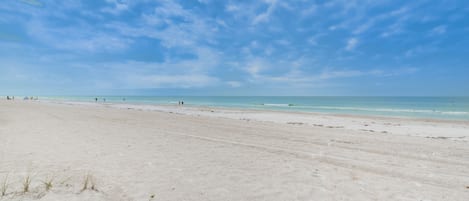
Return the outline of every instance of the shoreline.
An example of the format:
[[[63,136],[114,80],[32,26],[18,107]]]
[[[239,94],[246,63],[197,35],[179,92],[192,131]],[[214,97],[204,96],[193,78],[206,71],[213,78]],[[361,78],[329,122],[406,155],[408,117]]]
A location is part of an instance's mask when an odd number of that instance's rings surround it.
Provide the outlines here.
[[[414,118],[389,117],[360,115],[318,113],[290,111],[279,111],[229,108],[202,106],[154,105],[142,104],[97,103],[89,102],[59,101],[38,101],[38,103],[60,104],[74,106],[83,106],[143,111],[154,112],[172,113],[193,116],[200,116],[231,119],[238,120],[268,122],[319,127],[357,131],[363,131],[376,134],[413,136],[418,137],[444,139],[469,142],[469,121],[459,120],[422,119]]]
[[[375,106],[371,108],[356,101],[368,101],[366,98],[357,100],[353,99],[361,97],[339,97],[337,100],[333,99],[329,101],[340,101],[339,106],[337,103],[330,105],[322,99],[327,97],[300,97],[303,98],[311,98],[313,99],[285,100],[281,98],[295,98],[293,97],[273,97],[273,100],[268,100],[267,97],[246,97],[248,100],[229,100],[225,100],[226,97],[213,97],[215,100],[207,99],[205,96],[185,97],[192,107],[213,107],[225,109],[279,111],[327,114],[369,116],[372,117],[390,117],[416,119],[429,119],[444,120],[469,121],[469,111],[465,108],[465,97],[369,97]],[[177,105],[178,97],[155,96],[129,98],[127,102],[113,96],[109,98],[107,103],[118,104],[149,105]],[[69,98],[60,99],[49,98],[48,101],[93,103],[90,97],[78,97],[69,99]],[[388,105],[393,99],[386,98],[404,98],[396,103],[405,105],[398,107],[392,104]],[[426,104],[426,107],[415,107],[411,104],[421,104]],[[454,104],[455,100],[458,106],[451,109],[446,107]],[[439,98],[444,99],[448,99],[447,102],[439,102]],[[421,100],[418,98],[434,98],[430,100]],[[427,104],[438,104],[431,107]],[[101,99],[97,103],[103,103]],[[406,101],[417,101],[412,103]],[[348,98],[353,98],[350,100],[350,104]],[[457,98],[453,101],[451,98]],[[189,99],[194,98],[194,100]]]
[[[308,111],[280,110],[271,109],[243,108],[233,107],[217,106],[195,105],[187,104],[182,106],[171,104],[162,104],[140,103],[124,102],[120,103],[116,102],[105,102],[79,101],[71,101],[49,100],[39,100],[36,102],[51,103],[61,104],[78,105],[89,105],[106,106],[110,107],[115,106],[129,106],[130,108],[135,107],[146,106],[149,108],[153,107],[158,108],[167,108],[171,109],[178,108],[190,108],[203,110],[204,109],[208,110],[212,109],[217,110],[223,110],[237,112],[235,111],[250,112],[264,112],[281,113],[292,114],[311,115],[315,115],[330,116],[352,118],[356,117],[361,118],[367,118],[372,119],[376,118],[380,119],[409,120],[432,122],[455,123],[469,123],[469,120],[461,119],[439,118],[429,118],[417,117],[405,116],[391,115],[359,114],[337,113],[320,112]],[[158,110],[152,110],[155,111],[160,111]]]

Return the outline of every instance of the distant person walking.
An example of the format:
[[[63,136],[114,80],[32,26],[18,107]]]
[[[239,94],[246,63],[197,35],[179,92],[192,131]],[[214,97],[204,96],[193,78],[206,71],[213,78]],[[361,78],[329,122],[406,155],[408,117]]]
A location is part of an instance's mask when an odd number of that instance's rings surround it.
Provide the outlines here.
[[[95,102],[99,101],[98,100],[97,96],[96,98],[95,96]]]

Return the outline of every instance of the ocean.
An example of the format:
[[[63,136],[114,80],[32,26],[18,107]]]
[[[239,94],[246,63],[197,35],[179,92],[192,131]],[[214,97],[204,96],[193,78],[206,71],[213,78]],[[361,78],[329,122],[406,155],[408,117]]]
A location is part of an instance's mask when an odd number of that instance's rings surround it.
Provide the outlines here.
[[[173,105],[178,104],[178,101],[184,101],[184,105],[195,106],[205,106],[231,108],[286,111],[307,112],[323,113],[382,116],[439,119],[462,120],[469,120],[469,97],[344,97],[288,96],[99,96],[99,102],[103,102],[104,97],[107,103],[149,104],[164,105]],[[95,96],[74,96],[60,97],[57,96],[53,97],[40,97],[40,99],[72,101],[94,102]]]

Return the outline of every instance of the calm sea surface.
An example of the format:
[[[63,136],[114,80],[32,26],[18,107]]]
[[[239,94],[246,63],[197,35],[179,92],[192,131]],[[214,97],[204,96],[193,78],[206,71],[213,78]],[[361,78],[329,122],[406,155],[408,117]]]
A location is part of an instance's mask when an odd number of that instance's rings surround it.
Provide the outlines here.
[[[201,106],[209,106],[233,108],[271,110],[313,112],[343,114],[351,114],[423,118],[469,120],[469,97],[320,97],[256,96],[156,96],[152,97],[148,96],[107,96],[103,97],[99,97],[99,102],[103,102],[104,97],[108,103],[154,104],[161,105],[171,105],[178,104],[178,101],[184,101],[184,105]],[[39,97],[43,99],[74,101],[94,102],[94,96],[71,96],[69,97]]]

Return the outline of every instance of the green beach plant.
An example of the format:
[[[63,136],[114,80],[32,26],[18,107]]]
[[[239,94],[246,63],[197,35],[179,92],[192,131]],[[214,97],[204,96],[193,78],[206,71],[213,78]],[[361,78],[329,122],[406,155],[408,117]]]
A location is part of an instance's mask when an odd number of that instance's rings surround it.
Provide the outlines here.
[[[31,183],[31,177],[28,175],[24,178],[23,183],[23,193],[25,193],[29,192],[30,187]]]
[[[46,177],[46,179],[42,182],[44,185],[46,191],[49,191],[53,186],[53,177]]]
[[[0,189],[1,197],[5,196],[7,192],[9,184],[8,183],[8,173],[3,180],[2,185],[1,183]]]
[[[93,177],[91,174],[87,174],[85,177],[83,184],[83,185],[82,191],[89,190],[87,189],[97,191],[96,185]]]

